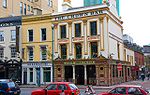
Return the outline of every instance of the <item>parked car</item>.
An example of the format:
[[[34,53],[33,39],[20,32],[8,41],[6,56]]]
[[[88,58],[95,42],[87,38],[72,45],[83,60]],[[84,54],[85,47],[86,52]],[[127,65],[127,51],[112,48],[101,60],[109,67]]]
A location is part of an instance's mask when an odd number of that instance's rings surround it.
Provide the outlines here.
[[[79,95],[80,93],[80,91],[75,84],[68,82],[53,82],[49,84],[43,89],[40,89],[32,91],[32,94],[30,95],[61,95],[61,93],[64,93],[66,95]]]
[[[135,85],[120,85],[115,87],[114,88],[107,92],[103,92],[97,95],[147,95],[150,93],[141,86]]]
[[[9,79],[0,79],[0,95],[20,95],[21,91],[18,85],[16,85],[18,84]]]

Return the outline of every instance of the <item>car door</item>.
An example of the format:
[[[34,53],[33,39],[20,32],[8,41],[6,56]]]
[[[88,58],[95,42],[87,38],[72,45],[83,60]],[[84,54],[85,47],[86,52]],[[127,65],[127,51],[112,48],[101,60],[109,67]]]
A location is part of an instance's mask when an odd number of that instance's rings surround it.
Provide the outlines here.
[[[110,91],[108,95],[127,95],[126,92],[126,87],[118,87],[114,88],[114,89]]]
[[[57,92],[57,84],[49,84],[47,87],[47,95],[58,95]]]
[[[67,88],[69,87],[65,84],[58,84],[58,89],[57,93],[58,91],[57,95],[61,95],[64,91],[65,95],[71,95],[68,93],[72,92]]]

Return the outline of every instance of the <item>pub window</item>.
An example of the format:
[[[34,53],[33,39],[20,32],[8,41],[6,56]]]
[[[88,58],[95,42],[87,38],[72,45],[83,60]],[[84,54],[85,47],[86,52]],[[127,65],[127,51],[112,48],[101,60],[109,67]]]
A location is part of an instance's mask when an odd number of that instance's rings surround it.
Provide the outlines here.
[[[16,47],[11,47],[11,58],[15,58],[17,54],[16,51]]]
[[[91,45],[91,58],[96,58],[98,53],[98,47],[97,42],[92,42]]]
[[[33,30],[28,30],[29,40],[29,42],[32,42],[33,40]]]
[[[33,47],[29,47],[28,50],[28,59],[29,61],[33,61],[34,56],[33,51]]]
[[[3,7],[6,8],[7,8],[7,0],[3,0]]]
[[[11,41],[16,41],[16,31],[15,30],[11,30]]]
[[[82,48],[81,44],[75,44],[76,55],[76,59],[81,59],[82,57]]]
[[[128,70],[128,76],[130,76],[130,68],[126,69]]]
[[[67,57],[67,45],[61,45],[61,57],[62,59],[66,59]]]
[[[90,22],[90,32],[91,36],[97,35],[97,21],[94,21]]]
[[[46,67],[44,68],[43,69],[43,82],[51,82],[51,67]]]
[[[41,37],[42,39],[40,40],[45,41],[46,39],[46,28],[42,28],[41,31]]]
[[[116,65],[116,77],[118,77],[118,70]]]
[[[60,28],[61,34],[61,38],[63,38],[61,39],[66,38],[66,25],[61,25]]]
[[[115,65],[113,65],[112,72],[112,76],[115,77]]]
[[[2,31],[0,31],[0,41],[4,41],[4,32]]]
[[[77,23],[76,25],[75,23],[75,37],[81,37],[81,23]]]
[[[4,48],[0,48],[0,58],[4,58]]]

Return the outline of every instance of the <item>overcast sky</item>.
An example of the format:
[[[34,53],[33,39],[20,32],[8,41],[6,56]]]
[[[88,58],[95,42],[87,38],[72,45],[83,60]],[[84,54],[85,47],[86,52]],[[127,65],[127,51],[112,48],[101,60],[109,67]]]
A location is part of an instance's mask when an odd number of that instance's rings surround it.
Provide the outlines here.
[[[128,34],[129,35],[133,38],[134,42],[135,43],[136,43],[141,46],[145,45],[150,44],[150,23],[149,25],[150,21],[150,10],[149,12],[150,6],[150,0],[120,0],[120,14],[122,18],[124,31],[124,34]],[[72,6],[75,7],[82,6],[83,4],[83,0],[72,0]],[[59,0],[59,6],[61,6],[62,2],[62,0]],[[60,7],[59,10],[61,9]]]

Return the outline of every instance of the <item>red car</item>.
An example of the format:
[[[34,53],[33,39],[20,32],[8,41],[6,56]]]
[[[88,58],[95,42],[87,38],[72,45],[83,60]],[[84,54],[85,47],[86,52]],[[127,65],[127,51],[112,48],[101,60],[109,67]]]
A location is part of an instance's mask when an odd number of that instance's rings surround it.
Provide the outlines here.
[[[114,87],[114,88],[107,92],[104,92],[97,95],[150,95],[148,94],[149,92],[145,90],[145,89],[140,86],[134,85],[121,85]]]
[[[68,82],[53,82],[48,85],[43,89],[36,90],[32,91],[32,94],[30,95],[62,95],[60,94],[64,95],[62,94],[67,95],[79,95],[80,93],[80,91],[75,84]]]

